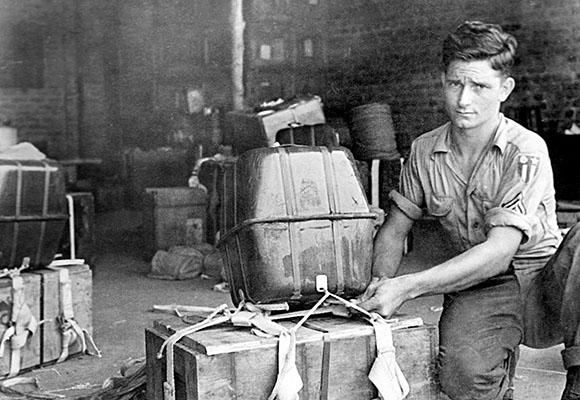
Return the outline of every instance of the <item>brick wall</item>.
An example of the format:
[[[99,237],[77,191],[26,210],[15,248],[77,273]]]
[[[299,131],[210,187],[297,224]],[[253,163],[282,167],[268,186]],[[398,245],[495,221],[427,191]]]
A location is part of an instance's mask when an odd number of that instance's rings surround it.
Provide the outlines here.
[[[395,114],[397,129],[402,137],[411,139],[445,120],[440,94],[438,65],[440,53],[440,44],[447,32],[464,20],[475,19],[498,23],[515,35],[520,44],[518,63],[514,71],[517,83],[516,89],[506,106],[535,105],[541,106],[545,127],[556,128],[566,107],[580,105],[580,56],[580,3],[572,0],[541,1],[521,0],[509,2],[493,0],[483,2],[470,0],[416,1],[395,0],[386,2],[374,1],[351,2],[349,13],[337,16],[330,26],[329,32],[350,41],[353,48],[366,48],[370,56],[365,61],[347,60],[348,75],[344,76],[345,65],[336,71],[335,78],[339,84],[322,95],[329,107],[342,111],[356,104],[373,101],[384,101],[390,104]],[[360,23],[348,23],[354,18],[359,18]]]
[[[36,142],[53,156],[117,157],[124,147],[142,144],[152,146],[162,143],[167,126],[167,115],[176,108],[176,93],[187,86],[201,86],[206,93],[206,106],[228,107],[230,98],[228,33],[227,28],[228,0],[199,1],[109,0],[0,0],[0,51],[11,45],[5,34],[21,22],[38,28],[43,38],[43,86],[30,88],[0,87],[0,114],[13,120],[19,129],[21,139]],[[391,106],[402,147],[419,134],[445,121],[440,95],[438,66],[440,44],[447,31],[465,19],[478,19],[499,23],[515,34],[520,43],[519,62],[515,69],[517,87],[508,105],[541,105],[545,125],[557,129],[566,107],[580,107],[580,4],[574,0],[491,0],[483,2],[474,0],[319,0],[315,2],[303,0],[262,0],[268,3],[267,15],[278,7],[283,12],[298,4],[297,18],[277,21],[294,28],[296,43],[285,48],[294,58],[301,49],[301,40],[311,35],[314,39],[313,49],[323,54],[302,65],[290,64],[293,76],[277,79],[289,70],[283,66],[263,71],[266,78],[281,85],[276,95],[290,95],[311,92],[321,96],[331,117],[343,117],[353,106],[374,101],[385,101]],[[246,86],[250,106],[260,98],[262,78],[247,75]],[[246,32],[260,32],[260,19],[247,18]],[[252,52],[252,37],[248,36],[247,49]],[[313,7],[320,7],[322,12],[309,12]]]
[[[403,147],[419,134],[434,127],[446,120],[440,94],[440,73],[438,69],[441,43],[447,32],[464,20],[476,19],[500,24],[516,36],[520,44],[518,63],[514,72],[517,82],[516,90],[505,107],[511,108],[523,105],[541,107],[545,129],[557,128],[565,107],[580,105],[580,84],[578,77],[580,58],[580,4],[573,0],[540,1],[530,0],[501,1],[447,0],[432,1],[422,0],[361,0],[346,2],[339,0],[321,0],[316,7],[324,9],[324,18],[312,13],[316,23],[315,27],[299,18],[291,19],[290,29],[284,28],[287,36],[294,25],[297,39],[305,35],[316,36],[322,28],[325,45],[323,61],[310,67],[296,68],[295,59],[288,59],[288,65],[294,75],[290,78],[272,68],[257,74],[255,66],[249,72],[259,78],[248,80],[254,85],[247,88],[250,97],[257,92],[256,86],[262,76],[275,82],[272,72],[283,78],[278,81],[286,86],[277,89],[277,94],[285,96],[313,91],[322,96],[329,116],[345,116],[352,107],[369,102],[386,102],[391,105],[399,137]],[[255,6],[257,17],[248,18],[249,44],[254,36],[260,36],[259,29],[251,25],[261,23],[255,19],[273,19],[262,10],[273,8]],[[304,2],[288,3],[281,1],[280,12],[292,14],[304,7]],[[253,3],[274,3],[262,0],[254,0]],[[293,4],[296,11],[288,10],[288,4]],[[300,43],[288,46],[296,50]],[[264,20],[263,25],[273,22]],[[254,101],[266,99],[250,98]]]
[[[74,103],[76,95],[73,91],[75,76],[68,73],[70,66],[74,66],[69,41],[70,3],[41,0],[25,0],[19,1],[1,0],[0,5],[0,33],[3,39],[0,43],[1,61],[5,74],[0,88],[0,114],[18,128],[19,141],[30,141],[53,157],[62,155],[67,152],[75,152],[75,135],[77,120]],[[30,48],[43,53],[39,59],[28,62],[22,56],[38,57],[38,54],[31,54]],[[11,85],[13,76],[27,82],[22,85]],[[34,72],[39,72],[39,77],[35,82],[30,81],[30,75]],[[13,49],[24,49],[19,53]],[[34,71],[29,68],[34,67]]]

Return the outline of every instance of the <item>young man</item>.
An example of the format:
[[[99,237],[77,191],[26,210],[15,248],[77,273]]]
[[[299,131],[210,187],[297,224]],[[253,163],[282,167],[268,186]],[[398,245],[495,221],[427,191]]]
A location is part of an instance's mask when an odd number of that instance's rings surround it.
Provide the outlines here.
[[[441,77],[446,107],[450,122],[415,139],[403,170],[400,191],[389,194],[393,205],[375,240],[373,271],[375,278],[360,299],[362,307],[388,317],[405,301],[427,294],[444,294],[444,309],[439,323],[440,337],[439,373],[442,390],[452,399],[494,399],[511,398],[509,371],[513,377],[518,346],[522,343],[534,347],[546,347],[564,342],[566,347],[562,354],[568,372],[564,400],[580,399],[580,334],[578,330],[580,315],[580,224],[573,228],[563,242],[557,225],[552,169],[546,145],[539,136],[501,115],[500,106],[513,90],[515,83],[510,74],[518,42],[498,26],[476,22],[466,22],[444,40]],[[455,252],[449,260],[419,273],[395,276],[401,260],[404,241],[413,223],[424,213],[436,217],[447,233]]]

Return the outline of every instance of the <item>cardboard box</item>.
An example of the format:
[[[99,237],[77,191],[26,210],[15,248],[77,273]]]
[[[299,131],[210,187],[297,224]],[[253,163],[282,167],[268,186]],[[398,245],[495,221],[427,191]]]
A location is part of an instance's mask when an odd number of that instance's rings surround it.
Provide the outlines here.
[[[199,332],[185,337],[175,345],[174,366],[177,398],[190,400],[227,399],[262,400],[268,398],[276,380],[278,359],[277,338],[261,338],[250,333],[249,329],[224,326]],[[373,399],[377,397],[376,390],[368,378],[368,373],[376,356],[375,336],[372,326],[364,321],[331,317],[320,317],[311,319],[297,331],[296,361],[304,386],[299,394],[301,400],[319,400],[324,378],[328,378],[328,400],[354,399],[358,400]],[[398,363],[412,389],[406,400],[433,400],[439,398],[439,390],[434,378],[434,364],[436,353],[436,328],[431,325],[393,331]],[[149,400],[163,400],[163,383],[166,379],[165,353],[162,359],[155,357],[162,343],[177,329],[184,328],[176,320],[172,322],[157,322],[154,327],[146,330],[147,373],[147,395]],[[328,369],[323,368],[323,353],[325,348],[330,351]],[[296,322],[282,322],[288,328]]]

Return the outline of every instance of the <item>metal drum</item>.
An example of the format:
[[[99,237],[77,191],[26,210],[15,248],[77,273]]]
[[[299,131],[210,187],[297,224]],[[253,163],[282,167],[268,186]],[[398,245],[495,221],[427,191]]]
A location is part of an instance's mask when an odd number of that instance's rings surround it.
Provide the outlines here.
[[[234,222],[226,224],[230,229],[225,232],[218,245],[223,254],[234,303],[238,303],[243,299],[256,303],[274,303],[283,302],[300,305],[308,304],[320,298],[321,294],[316,291],[316,276],[326,274],[329,291],[347,297],[361,294],[371,280],[371,264],[375,214],[371,212],[350,152],[343,148],[284,146],[247,151],[239,157],[234,168],[234,197],[231,202]]]

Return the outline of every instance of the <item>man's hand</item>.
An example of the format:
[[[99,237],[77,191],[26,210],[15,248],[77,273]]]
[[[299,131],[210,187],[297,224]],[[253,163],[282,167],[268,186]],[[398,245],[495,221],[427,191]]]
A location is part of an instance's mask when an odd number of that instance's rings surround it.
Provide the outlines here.
[[[511,227],[494,227],[489,231],[487,240],[448,260],[443,263],[419,272],[400,275],[393,278],[384,277],[380,278],[374,278],[365,291],[359,298],[358,305],[366,310],[378,313],[387,318],[391,316],[405,301],[425,295],[440,294],[455,292],[468,288],[507,271],[522,239],[523,233],[518,229]],[[377,274],[377,270],[375,262],[374,274]],[[386,256],[383,260],[387,260]]]
[[[392,316],[399,307],[403,304],[406,299],[405,293],[402,289],[401,285],[397,278],[390,279],[390,278],[374,278],[363,294],[358,299],[358,305],[370,312],[376,312],[386,318]]]

